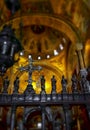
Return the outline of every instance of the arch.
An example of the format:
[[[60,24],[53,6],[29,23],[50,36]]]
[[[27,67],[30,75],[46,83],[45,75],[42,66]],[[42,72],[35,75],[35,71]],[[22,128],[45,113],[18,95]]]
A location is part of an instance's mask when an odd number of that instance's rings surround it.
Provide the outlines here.
[[[29,110],[28,111],[27,110],[24,116],[24,125],[26,125],[29,117],[31,118],[32,116],[32,118],[36,116],[34,115],[37,115],[39,116],[40,115],[41,117],[42,112],[42,107],[31,107],[33,108],[28,109],[30,108],[25,108]],[[46,115],[45,121],[46,119],[48,123],[53,121],[53,117],[51,109],[49,107],[45,107],[45,117]],[[37,114],[33,115],[35,114],[33,113],[37,112]],[[38,113],[39,111],[41,113]],[[41,118],[41,119],[42,119],[43,118]],[[39,114],[39,115],[38,115],[38,114]]]
[[[59,16],[59,17],[54,16],[37,14],[32,14],[34,15],[28,15],[15,18],[12,20],[12,25],[13,28],[19,28],[19,25],[22,19],[23,26],[29,26],[33,24],[42,25],[48,26],[52,28],[56,29],[64,33],[69,37],[73,44],[74,43],[78,43],[76,42],[80,43],[81,41],[79,32],[75,26],[69,21],[65,19],[64,18]],[[4,24],[10,24],[11,22],[11,21],[9,21]]]
[[[48,61],[48,63],[46,62],[41,61],[43,62],[36,62],[35,61],[34,66],[42,66],[42,69],[44,66],[44,68],[49,70],[56,74],[59,80],[59,83],[63,74],[63,72],[55,66],[50,64]],[[10,88],[13,86],[14,88],[13,83],[14,81],[17,76],[19,77],[23,75],[22,74],[26,71],[20,72],[19,69],[20,68],[18,68],[15,74],[11,77],[12,83],[12,85],[8,88],[11,89],[11,94],[13,90],[13,88]],[[28,65],[27,61],[23,66],[24,67]],[[12,68],[11,67],[11,69],[12,69]],[[58,87],[59,87],[59,86],[58,85]]]
[[[24,118],[24,124],[25,124],[27,120],[31,113],[32,114],[34,112],[42,110],[39,108],[41,107],[37,107],[35,108],[31,108],[25,113]]]
[[[67,66],[66,65],[67,72],[71,72],[70,73],[71,76],[72,72],[71,70],[74,68],[71,68],[77,64],[75,62],[74,64],[74,59],[73,61],[72,60],[75,57],[74,56],[75,50],[75,46],[77,43],[82,44],[82,42],[79,31],[70,21],[65,19],[66,18],[60,17],[62,16],[57,17],[53,15],[44,15],[39,14],[35,14],[31,15],[28,15],[15,18],[12,20],[12,27],[18,29],[19,27],[19,25],[22,19],[23,27],[28,26],[35,24],[40,25],[48,26],[62,32],[68,36],[72,44],[70,44],[70,46],[68,50],[68,52],[65,57],[66,62]],[[49,68],[52,68],[53,71],[54,68],[50,66],[52,65],[48,65]],[[9,21],[5,24],[9,24],[11,21]],[[57,72],[57,74],[59,70],[55,68],[55,69]],[[69,79],[71,78],[69,75]],[[71,61],[73,62],[71,63]],[[68,75],[68,73],[66,74]]]

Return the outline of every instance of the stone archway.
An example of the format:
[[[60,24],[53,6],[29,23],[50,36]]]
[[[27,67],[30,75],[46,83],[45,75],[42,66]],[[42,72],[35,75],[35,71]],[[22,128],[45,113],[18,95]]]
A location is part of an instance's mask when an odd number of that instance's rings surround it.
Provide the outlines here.
[[[42,126],[43,128],[42,123],[42,108],[38,107],[33,107],[31,108],[27,107],[26,109],[25,107],[25,112],[26,110],[24,117],[24,126],[25,130],[34,130],[32,129],[38,130],[42,130]],[[50,110],[48,111],[50,112],[49,114],[46,106],[45,111],[45,120],[44,121],[45,125],[45,129],[47,127],[48,130],[52,130],[52,122],[51,124],[52,118],[52,114]],[[51,120],[50,118],[51,116]]]
[[[47,15],[43,15],[39,14],[35,15],[36,14],[32,15],[22,16],[21,18],[19,17],[13,19],[12,22],[12,27],[16,29],[19,28],[20,24],[19,26],[21,20],[22,20],[23,26],[29,26],[34,24],[37,25],[41,25],[48,26],[52,28],[54,28],[64,33],[69,37],[73,44],[74,43],[78,43],[76,42],[80,43],[81,41],[80,35],[78,30],[77,29],[71,22],[67,20],[62,17],[59,16],[59,17]],[[10,24],[11,21],[6,22],[8,23],[4,23],[6,24]]]

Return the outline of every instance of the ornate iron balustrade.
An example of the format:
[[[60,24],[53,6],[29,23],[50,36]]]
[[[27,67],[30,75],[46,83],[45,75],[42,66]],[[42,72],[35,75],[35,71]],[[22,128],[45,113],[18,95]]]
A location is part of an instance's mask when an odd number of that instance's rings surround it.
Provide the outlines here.
[[[90,93],[85,94],[79,93],[81,94],[67,94],[69,93],[63,94],[43,94],[45,95],[39,94],[8,94],[2,93],[4,94],[0,94],[0,106],[10,106],[14,105],[19,106],[29,106],[36,105],[34,106],[43,105],[54,105],[52,104],[58,105],[62,105],[66,104],[71,105],[80,105],[84,104],[86,105],[90,105]]]
[[[77,75],[73,75],[71,80],[72,82],[72,87],[71,85],[72,92],[70,93],[67,92],[67,81],[63,75],[61,81],[62,88],[62,92],[61,93],[57,93],[56,90],[56,80],[54,75],[51,80],[52,89],[50,94],[47,94],[45,90],[45,79],[43,75],[41,78],[41,90],[40,94],[36,94],[33,88],[32,83],[33,82],[32,77],[32,72],[35,70],[39,70],[41,69],[40,65],[39,67],[33,66],[33,61],[31,56],[29,56],[29,65],[24,67],[19,68],[20,71],[27,71],[28,73],[28,84],[25,91],[21,94],[18,93],[19,85],[19,79],[17,76],[14,82],[14,89],[12,94],[8,94],[8,91],[9,81],[8,77],[5,78],[3,84],[3,90],[0,95],[0,106],[2,107],[7,106],[11,107],[10,130],[14,130],[16,128],[17,130],[16,126],[15,121],[16,123],[16,111],[19,106],[23,106],[24,108],[23,118],[18,124],[18,130],[27,130],[25,126],[26,123],[29,115],[34,111],[41,111],[41,129],[43,130],[47,130],[46,125],[46,116],[48,117],[48,121],[52,124],[52,128],[50,128],[48,129],[55,130],[69,130],[73,129],[71,127],[72,120],[73,121],[71,117],[71,110],[70,110],[72,106],[82,106],[84,105],[87,111],[89,119],[90,121],[90,81],[88,80],[87,79],[87,71],[84,67],[83,60],[82,62],[82,57],[79,52],[77,51],[79,54],[78,56],[80,60],[80,68],[79,82],[76,76]],[[57,110],[53,109],[53,106],[56,106],[56,109],[61,109],[58,107],[62,106],[64,114],[64,120],[62,123],[58,120],[55,119],[56,115],[58,115],[58,112],[54,112]],[[61,129],[61,124],[63,124],[63,126]]]
[[[84,69],[80,71],[81,73],[81,77],[79,81],[77,79],[75,75],[72,76],[72,93],[68,93],[67,90],[67,80],[62,75],[61,85],[62,83],[62,91],[61,93],[57,93],[56,90],[56,80],[54,76],[53,76],[51,80],[52,88],[51,94],[46,94],[45,87],[45,80],[44,76],[42,76],[41,81],[41,89],[42,89],[40,94],[36,94],[33,88],[31,80],[28,83],[27,87],[23,94],[19,94],[18,92],[19,86],[19,80],[18,76],[14,82],[14,89],[12,94],[8,94],[7,89],[8,91],[9,81],[7,77],[6,77],[3,84],[3,90],[1,94],[0,95],[0,106],[4,107],[5,106],[10,106],[12,110],[11,113],[11,123],[10,130],[14,130],[15,124],[15,120],[16,110],[19,106],[23,106],[24,108],[24,119],[26,120],[19,125],[23,127],[21,127],[20,130],[25,130],[24,125],[26,122],[28,116],[27,115],[28,111],[32,109],[34,110],[38,110],[38,107],[41,111],[42,115],[42,130],[46,130],[45,122],[45,118],[46,112],[44,111],[47,111],[47,116],[51,115],[52,118],[51,119],[53,123],[53,117],[51,107],[55,105],[56,106],[62,106],[64,111],[65,120],[64,124],[65,123],[64,129],[67,130],[71,130],[70,121],[71,123],[72,119],[70,119],[70,115],[71,111],[70,110],[70,106],[86,105],[85,106],[88,113],[89,118],[90,120],[90,86],[89,82],[86,78],[86,70]],[[57,123],[57,125],[53,125],[52,129],[55,130],[60,130],[60,123]],[[78,84],[80,88],[79,90],[78,88]],[[47,109],[48,107],[48,111]]]

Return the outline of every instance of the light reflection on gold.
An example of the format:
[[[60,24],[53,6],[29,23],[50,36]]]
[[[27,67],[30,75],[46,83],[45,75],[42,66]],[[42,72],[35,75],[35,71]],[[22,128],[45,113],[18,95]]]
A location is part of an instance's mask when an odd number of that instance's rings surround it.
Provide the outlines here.
[[[27,59],[24,57],[20,56],[19,59],[18,64],[19,66],[23,66],[25,63],[26,65]]]
[[[85,51],[84,55],[85,63],[86,67],[90,66],[90,39],[88,40],[87,41],[85,47]]]
[[[54,57],[52,60],[38,61],[36,63],[36,61],[32,64],[35,66],[41,66],[42,68],[42,70],[40,71],[33,71],[32,74],[32,81],[33,79],[32,84],[34,89],[37,94],[39,94],[41,91],[41,84],[40,79],[41,81],[41,76],[44,75],[45,79],[45,89],[46,93],[49,93],[47,94],[51,93],[52,88],[51,83],[51,79],[54,74],[57,81],[56,84],[56,90],[59,94],[61,92],[62,88],[60,81],[61,83],[61,77],[63,74],[61,70],[62,68],[64,73],[65,72],[65,68],[63,64],[62,64],[64,61],[60,58],[61,63],[60,64],[58,64],[59,60],[59,59],[57,56],[54,60]],[[14,85],[14,81],[16,78],[18,76],[20,80],[19,87],[19,93],[23,93],[25,90],[28,84],[28,72],[24,71],[20,71],[19,69],[20,67],[24,67],[28,65],[28,60],[27,58],[23,56],[19,56],[19,61],[14,64],[14,66],[9,69],[8,70],[7,75],[9,75],[10,83],[8,92],[11,93],[13,93]],[[18,53],[17,56],[18,58]]]
[[[40,82],[42,74],[43,75],[45,75],[45,89],[46,93],[49,93],[47,94],[51,93],[52,88],[51,83],[52,74],[53,75],[55,75],[57,81],[56,84],[56,90],[58,93],[61,92],[62,87],[61,89],[60,79],[59,76],[58,76],[53,72],[44,68],[42,71],[38,72],[39,71],[34,71],[32,75],[32,82],[33,88],[38,95],[41,91],[41,82]],[[28,74],[29,73],[25,72],[21,74],[20,77],[20,82],[19,93],[23,93],[25,90],[27,86],[28,82]]]
[[[50,82],[46,82],[45,86],[46,92],[46,93],[50,94],[51,90],[51,87]]]

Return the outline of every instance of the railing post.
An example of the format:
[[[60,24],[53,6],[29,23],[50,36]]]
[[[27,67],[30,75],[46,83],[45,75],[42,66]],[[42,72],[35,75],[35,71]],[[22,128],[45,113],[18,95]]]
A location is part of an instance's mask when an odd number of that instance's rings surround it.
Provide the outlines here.
[[[88,113],[89,121],[90,119],[90,105],[89,106],[88,103],[86,108]]]
[[[46,130],[46,129],[45,126],[46,128],[45,123],[46,119],[45,118],[45,110],[44,106],[41,106],[42,116],[42,130]]]
[[[68,105],[63,105],[63,108],[65,116],[65,124],[64,128],[65,126],[64,130],[71,130],[71,126],[70,125],[71,121],[71,117],[70,106]]]
[[[14,130],[15,126],[15,122],[16,114],[16,106],[14,106],[16,105],[12,106],[11,111],[11,123],[10,130]]]

